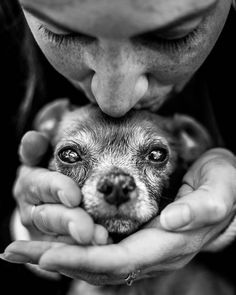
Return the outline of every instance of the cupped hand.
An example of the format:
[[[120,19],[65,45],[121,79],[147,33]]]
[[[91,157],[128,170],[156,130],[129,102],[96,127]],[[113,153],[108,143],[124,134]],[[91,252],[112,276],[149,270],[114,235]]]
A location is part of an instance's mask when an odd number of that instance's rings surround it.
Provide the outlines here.
[[[108,234],[104,227],[93,223],[92,219],[79,205],[81,201],[81,194],[80,190],[74,181],[70,178],[60,173],[37,167],[34,166],[39,164],[49,147],[49,142],[46,136],[40,132],[30,131],[23,138],[20,147],[19,152],[23,165],[19,168],[17,178],[14,187],[14,196],[17,203],[21,218],[21,222],[29,230],[32,239],[47,239],[58,241],[65,240],[71,243],[89,244],[92,243],[103,244],[107,242]]]
[[[184,266],[200,251],[217,238],[227,227],[235,214],[236,178],[235,157],[225,149],[214,149],[205,153],[189,170],[184,178],[184,182],[179,191],[177,200],[163,211],[160,217],[155,218],[143,229],[116,244],[99,246],[88,246],[68,245],[64,243],[46,242],[15,242],[6,249],[5,257],[12,256],[19,260],[19,257],[24,257],[24,262],[29,262],[37,264],[43,269],[58,272],[74,278],[79,278],[95,284],[115,284],[123,282],[130,272],[140,270],[138,278],[142,278],[163,272],[175,270]],[[169,214],[172,209],[173,223]]]
[[[17,241],[8,246],[4,254],[4,258],[12,262],[29,263],[37,264],[44,270],[59,273],[75,279],[81,279],[93,284],[105,285],[120,284],[124,283],[129,274],[135,271],[138,275],[137,279],[141,279],[179,269],[185,266],[202,248],[210,240],[226,226],[228,220],[221,224],[216,225],[197,230],[177,233],[169,232],[162,229],[158,217],[151,223],[149,228],[143,229],[116,244],[96,246],[91,246],[69,245],[64,243],[31,241]]]
[[[236,205],[236,159],[234,155],[226,149],[220,148],[216,148],[208,151],[201,156],[192,166],[183,178],[183,184],[178,193],[176,200],[164,209],[161,214],[160,220],[162,225],[166,230],[177,231],[191,230],[219,223],[224,221],[231,215],[235,215]]]

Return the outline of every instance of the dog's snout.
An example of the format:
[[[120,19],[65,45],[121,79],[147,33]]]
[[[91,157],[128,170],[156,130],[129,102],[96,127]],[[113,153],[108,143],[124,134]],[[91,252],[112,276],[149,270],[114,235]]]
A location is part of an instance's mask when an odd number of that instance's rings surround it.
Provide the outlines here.
[[[127,174],[118,172],[120,173],[110,173],[107,175],[101,178],[97,186],[97,190],[104,195],[104,198],[107,203],[118,206],[130,200],[130,193],[134,191],[136,187],[136,185],[133,177]]]

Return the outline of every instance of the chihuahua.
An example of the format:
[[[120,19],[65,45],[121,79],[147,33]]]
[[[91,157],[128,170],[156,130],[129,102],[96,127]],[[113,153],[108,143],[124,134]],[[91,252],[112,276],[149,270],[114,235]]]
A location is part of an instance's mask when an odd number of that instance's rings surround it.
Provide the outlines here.
[[[213,142],[207,130],[199,123],[189,116],[176,114],[172,117],[162,117],[154,113],[142,110],[131,110],[123,118],[112,118],[103,113],[97,106],[91,104],[81,107],[72,106],[67,99],[61,99],[45,106],[39,113],[35,121],[35,128],[48,134],[53,148],[53,154],[49,162],[49,168],[62,173],[72,178],[82,191],[82,207],[91,215],[95,222],[104,226],[112,238],[116,242],[138,230],[148,222],[159,214],[164,207],[174,199],[181,184],[181,179],[188,168],[201,154],[212,146]],[[131,287],[126,286],[114,287],[102,287],[92,286],[86,283],[81,283],[76,289],[81,293],[71,292],[70,294],[96,295],[101,294],[161,294],[208,294],[207,287],[202,290],[201,283],[193,288],[196,271],[187,267],[175,274],[167,275],[166,280],[155,278],[138,281]],[[178,286],[182,286],[184,277],[188,282],[186,287],[177,292]]]

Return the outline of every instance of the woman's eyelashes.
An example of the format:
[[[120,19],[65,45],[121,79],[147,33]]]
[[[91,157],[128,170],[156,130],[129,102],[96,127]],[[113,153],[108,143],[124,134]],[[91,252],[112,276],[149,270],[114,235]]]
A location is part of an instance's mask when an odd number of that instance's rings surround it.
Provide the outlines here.
[[[137,37],[133,38],[133,42],[139,43],[145,46],[155,50],[160,49],[166,51],[174,52],[177,51],[177,52],[189,47],[195,44],[199,41],[200,37],[200,33],[202,28],[198,25],[197,27],[186,33],[180,34],[182,33],[163,33],[161,34],[153,32],[143,34]]]
[[[201,29],[202,29],[200,25],[186,33],[173,32],[168,32],[160,34],[155,32],[146,33],[138,36],[132,37],[130,41],[141,44],[152,49],[160,48],[167,51],[178,51],[190,46],[198,41]],[[43,25],[40,25],[38,30],[42,32],[44,36],[49,41],[53,43],[59,47],[66,47],[72,44],[81,43],[91,43],[97,40],[96,38],[85,34],[76,32],[68,33],[57,33],[53,32]]]
[[[77,32],[65,33],[57,33],[53,32],[50,30],[45,26],[41,24],[38,28],[38,30],[42,32],[44,36],[45,37],[51,42],[58,46],[59,47],[63,46],[65,47],[77,42],[90,43],[94,42],[96,39],[94,37]]]

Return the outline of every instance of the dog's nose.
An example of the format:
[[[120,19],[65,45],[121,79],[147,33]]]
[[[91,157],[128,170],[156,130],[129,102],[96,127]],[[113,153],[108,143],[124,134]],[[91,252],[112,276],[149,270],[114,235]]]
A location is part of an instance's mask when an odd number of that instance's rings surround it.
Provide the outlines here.
[[[130,193],[134,191],[136,187],[136,185],[133,177],[127,174],[118,172],[120,173],[110,173],[107,175],[101,178],[97,186],[97,190],[103,194],[104,196],[105,201],[110,204],[118,206],[130,200]]]

